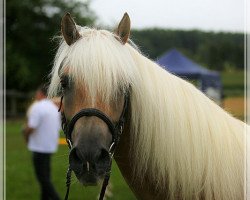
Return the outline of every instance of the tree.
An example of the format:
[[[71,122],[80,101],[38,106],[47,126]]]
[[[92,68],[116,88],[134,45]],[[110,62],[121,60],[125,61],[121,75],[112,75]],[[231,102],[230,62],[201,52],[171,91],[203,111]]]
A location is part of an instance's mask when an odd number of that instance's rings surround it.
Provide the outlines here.
[[[45,81],[51,69],[56,48],[56,42],[52,42],[53,37],[60,34],[60,25],[61,19],[65,12],[70,12],[75,17],[78,24],[85,25],[90,25],[94,23],[95,19],[94,13],[90,10],[88,0],[84,3],[77,0],[73,0],[69,1],[65,0],[8,0],[6,3],[6,81],[6,89],[14,89],[24,91],[29,91],[34,89],[41,83]]]

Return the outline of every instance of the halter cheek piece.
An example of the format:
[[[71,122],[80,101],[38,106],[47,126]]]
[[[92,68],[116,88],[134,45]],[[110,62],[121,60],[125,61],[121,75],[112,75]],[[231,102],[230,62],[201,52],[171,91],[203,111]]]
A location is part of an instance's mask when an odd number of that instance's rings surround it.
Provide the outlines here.
[[[93,116],[97,117],[106,123],[112,135],[112,141],[110,147],[109,146],[110,163],[107,169],[106,170],[104,180],[102,186],[101,192],[98,200],[102,200],[104,196],[106,188],[108,184],[111,172],[111,168],[113,155],[116,148],[119,142],[120,138],[122,134],[125,121],[125,115],[127,111],[129,100],[129,96],[128,92],[126,92],[124,98],[124,104],[123,109],[118,122],[117,123],[113,123],[107,115],[101,111],[97,109],[93,108],[89,108],[83,109],[76,113],[70,121],[67,121],[64,112],[61,112],[62,122],[62,128],[65,135],[70,151],[73,147],[73,144],[71,136],[74,128],[74,126],[78,119],[82,118],[83,117],[88,117]],[[66,180],[67,191],[65,196],[65,200],[69,199],[68,198],[71,180],[71,174],[72,170],[70,164],[67,171]],[[59,111],[61,110],[61,109],[63,97],[62,95]]]

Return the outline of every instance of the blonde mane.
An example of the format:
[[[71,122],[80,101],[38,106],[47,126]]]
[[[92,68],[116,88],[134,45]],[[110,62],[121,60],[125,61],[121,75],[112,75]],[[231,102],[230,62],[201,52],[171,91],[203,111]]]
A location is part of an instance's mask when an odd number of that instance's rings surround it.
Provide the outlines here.
[[[131,152],[134,152],[131,156],[136,164],[134,170],[141,180],[147,172],[156,185],[158,190],[167,193],[166,198],[173,199],[177,197],[181,199],[203,199],[228,200],[244,198],[244,175],[245,165],[244,124],[227,113],[209,99],[191,84],[171,74],[144,56],[129,44],[122,45],[114,34],[108,31],[91,29],[82,26],[79,31],[82,37],[75,43],[69,46],[62,40],[56,56],[49,91],[50,96],[56,96],[60,88],[60,81],[58,73],[66,70],[70,76],[79,86],[83,85],[88,88],[89,96],[94,99],[100,95],[103,100],[108,102],[116,97],[120,91],[125,91],[131,86],[131,111],[130,132],[132,144]]]

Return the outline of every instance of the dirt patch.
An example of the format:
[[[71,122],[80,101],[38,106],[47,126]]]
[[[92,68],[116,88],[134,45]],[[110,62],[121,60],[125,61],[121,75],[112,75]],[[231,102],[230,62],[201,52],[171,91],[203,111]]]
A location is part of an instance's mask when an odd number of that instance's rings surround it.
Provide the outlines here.
[[[234,116],[241,119],[244,119],[244,106],[245,100],[244,102],[244,97],[232,97],[230,98],[226,98],[223,102],[223,108]]]

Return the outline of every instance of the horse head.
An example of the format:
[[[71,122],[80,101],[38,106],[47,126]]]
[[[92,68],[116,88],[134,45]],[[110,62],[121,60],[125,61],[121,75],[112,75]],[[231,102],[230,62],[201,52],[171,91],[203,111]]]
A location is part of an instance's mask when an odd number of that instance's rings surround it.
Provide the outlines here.
[[[64,57],[58,69],[62,99],[62,111],[63,121],[68,142],[71,149],[69,157],[69,161],[70,167],[74,172],[79,181],[84,185],[95,185],[99,179],[103,178],[109,167],[111,158],[113,153],[113,149],[117,142],[117,135],[122,127],[124,115],[127,105],[127,91],[128,87],[121,86],[114,88],[114,92],[108,99],[104,97],[103,92],[98,86],[94,87],[90,87],[91,83],[86,84],[92,75],[91,69],[83,75],[86,78],[75,78],[82,73],[77,74],[70,69],[80,67],[88,68],[90,64],[82,64],[76,67],[77,64],[73,64],[71,60],[75,60],[74,56],[82,57],[90,62],[96,62],[97,57],[93,57],[89,58],[85,48],[83,55],[79,50],[75,50],[76,45],[81,50],[81,45],[85,45],[92,40],[89,32],[85,34],[81,33],[81,27],[77,26],[68,12],[62,19],[61,30],[68,52],[64,54]],[[129,37],[130,29],[130,21],[129,16],[125,13],[115,33],[111,34],[121,48],[125,45]],[[90,82],[94,83],[107,80],[110,76],[99,78],[95,76],[93,71],[93,76]],[[107,32],[98,33],[97,29],[93,35],[99,34],[105,36]],[[103,70],[103,66],[99,62],[100,70]]]

